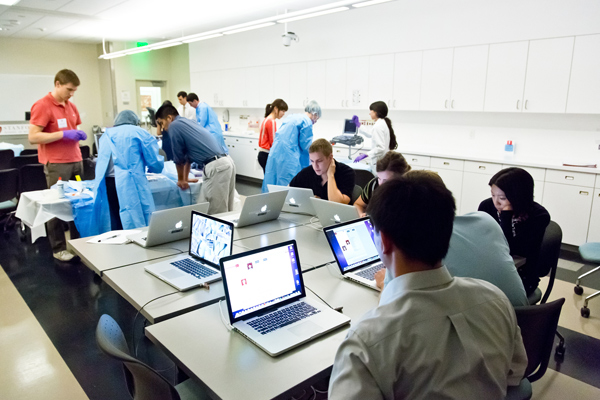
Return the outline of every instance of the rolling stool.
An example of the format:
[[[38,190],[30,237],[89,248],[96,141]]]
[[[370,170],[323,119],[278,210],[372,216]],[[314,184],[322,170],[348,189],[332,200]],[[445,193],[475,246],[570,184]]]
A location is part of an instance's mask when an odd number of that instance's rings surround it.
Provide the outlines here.
[[[579,252],[581,257],[585,260],[596,264],[600,264],[600,243],[585,243],[579,247]],[[578,295],[583,295],[583,289],[580,285],[580,281],[585,277],[594,273],[600,270],[600,266],[578,277],[576,281],[576,285],[573,291]],[[588,307],[587,307],[589,300],[600,295],[600,291],[598,291],[586,297],[581,312],[582,317],[587,318],[590,316],[590,311]]]

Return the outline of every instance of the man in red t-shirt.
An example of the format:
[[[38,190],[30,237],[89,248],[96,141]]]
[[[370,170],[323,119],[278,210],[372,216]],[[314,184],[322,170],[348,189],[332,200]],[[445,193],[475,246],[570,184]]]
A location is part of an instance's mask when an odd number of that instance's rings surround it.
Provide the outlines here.
[[[80,80],[74,72],[64,68],[56,74],[54,81],[55,86],[53,91],[32,105],[28,139],[31,144],[38,144],[38,160],[44,167],[48,188],[55,184],[60,177],[64,181],[75,179],[75,175],[83,175],[83,169],[81,152],[79,148],[79,141],[88,138],[85,133],[76,127],[82,123],[76,106],[69,101],[79,86]],[[48,236],[52,247],[54,257],[61,261],[69,261],[75,256],[66,250],[66,241],[61,221],[53,219],[46,224]],[[78,233],[73,223],[70,223],[71,237],[77,237]]]

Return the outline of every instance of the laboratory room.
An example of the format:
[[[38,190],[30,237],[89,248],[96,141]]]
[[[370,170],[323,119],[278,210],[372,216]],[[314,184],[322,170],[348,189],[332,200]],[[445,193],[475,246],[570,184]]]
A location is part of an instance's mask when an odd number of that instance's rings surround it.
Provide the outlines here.
[[[600,399],[600,1],[362,0],[222,0],[218,2],[138,0],[0,0],[0,399],[224,399],[549,399]]]

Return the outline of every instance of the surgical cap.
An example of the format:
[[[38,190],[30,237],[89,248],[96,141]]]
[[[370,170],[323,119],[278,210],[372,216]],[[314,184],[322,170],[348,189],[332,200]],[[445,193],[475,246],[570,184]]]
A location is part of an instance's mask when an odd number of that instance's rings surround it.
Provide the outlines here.
[[[133,111],[129,110],[125,110],[121,112],[120,112],[116,118],[114,122],[114,126],[127,125],[138,125],[139,121],[140,121],[138,117]]]
[[[322,117],[321,116],[321,108],[317,102],[313,100],[311,100],[306,106],[304,111],[314,115],[318,118]]]

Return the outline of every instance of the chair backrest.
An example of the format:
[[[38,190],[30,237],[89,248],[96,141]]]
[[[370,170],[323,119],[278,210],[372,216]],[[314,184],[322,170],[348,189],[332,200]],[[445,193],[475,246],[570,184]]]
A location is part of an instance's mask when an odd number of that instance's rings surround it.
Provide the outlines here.
[[[47,188],[47,183],[46,178],[44,172],[44,166],[41,164],[28,164],[22,166],[19,170],[20,181],[20,185],[19,192],[20,193],[38,190],[43,190]]]
[[[10,168],[10,160],[14,158],[14,153],[12,149],[2,149],[4,150],[0,150],[0,170],[6,169]]]
[[[10,162],[10,164],[11,168],[15,168],[19,169],[20,168],[24,165],[31,164],[39,164],[38,158],[38,154],[33,154],[31,155],[24,155],[16,157],[13,158]]]
[[[90,147],[86,145],[82,146],[80,146],[81,156],[82,154],[82,159],[85,159],[90,158]]]
[[[518,307],[514,307],[517,319],[521,332],[528,359],[528,365],[526,369],[525,376],[530,382],[534,382],[543,376],[547,368],[553,348],[555,335],[561,310],[565,301],[564,297],[552,302],[544,304]]]
[[[552,290],[556,274],[560,253],[562,238],[562,231],[559,225],[551,220],[547,227],[543,238],[537,263],[538,272],[540,277],[544,277],[550,273],[550,277],[548,285],[541,300],[542,304],[546,302]]]
[[[355,175],[355,184],[361,186],[359,187],[363,188],[375,177],[370,171],[358,169],[354,169]]]
[[[355,185],[353,191],[351,199],[349,205],[353,205],[355,201],[359,198],[362,192],[362,188],[358,185]]]
[[[18,192],[19,172],[17,169],[5,169],[0,171],[0,202],[8,201],[13,199],[17,197]]]
[[[26,155],[38,154],[38,149],[24,149],[20,154],[21,156]]]
[[[164,378],[153,369],[130,355],[126,340],[120,327],[113,318],[106,314],[101,316],[96,329],[96,340],[100,349],[109,356],[123,362],[124,366],[126,381],[129,391],[134,400],[180,400],[180,396],[174,387]]]
[[[95,178],[95,170],[96,162],[88,158],[87,159],[83,159],[83,175],[81,178],[84,180],[94,180]]]

